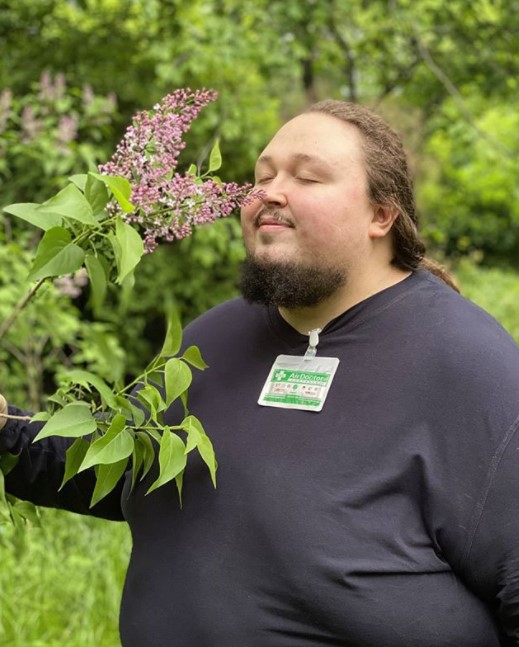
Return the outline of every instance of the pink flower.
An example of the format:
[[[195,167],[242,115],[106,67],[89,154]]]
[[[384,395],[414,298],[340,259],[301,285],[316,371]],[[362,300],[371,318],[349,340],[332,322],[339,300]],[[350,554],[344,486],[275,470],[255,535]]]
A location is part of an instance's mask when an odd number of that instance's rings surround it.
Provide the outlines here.
[[[210,177],[200,178],[189,173],[181,174],[176,171],[180,153],[185,147],[183,137],[203,107],[217,98],[216,92],[210,90],[192,91],[188,89],[180,89],[167,96],[150,111],[143,111],[136,115],[110,161],[100,167],[100,173],[123,176],[128,179],[132,186],[131,202],[137,207],[132,213],[123,215],[117,204],[111,205],[111,213],[121,213],[125,220],[142,230],[146,253],[154,251],[160,241],[171,241],[189,236],[194,226],[210,223],[233,212],[250,195],[251,185],[238,186],[234,183],[224,183]]]

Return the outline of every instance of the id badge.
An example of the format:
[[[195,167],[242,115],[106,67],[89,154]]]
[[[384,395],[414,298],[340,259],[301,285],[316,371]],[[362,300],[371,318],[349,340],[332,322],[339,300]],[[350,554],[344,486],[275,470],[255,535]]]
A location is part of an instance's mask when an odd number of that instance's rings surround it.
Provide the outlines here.
[[[329,390],[339,363],[339,358],[319,357],[310,358],[300,356],[278,355],[270,371],[262,390],[258,401],[260,405],[279,408],[305,410],[318,412],[322,410]]]

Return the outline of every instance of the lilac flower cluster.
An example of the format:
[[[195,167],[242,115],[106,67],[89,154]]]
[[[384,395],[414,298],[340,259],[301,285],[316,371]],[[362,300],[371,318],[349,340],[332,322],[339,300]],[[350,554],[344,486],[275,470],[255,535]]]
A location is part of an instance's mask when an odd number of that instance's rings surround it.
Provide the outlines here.
[[[85,268],[82,268],[73,275],[65,275],[53,280],[54,284],[60,293],[71,298],[76,298],[81,295],[83,287],[87,285],[88,281],[88,275]]]
[[[229,215],[234,209],[250,199],[250,185],[239,186],[234,183],[224,183],[216,178],[206,177],[201,178],[191,173],[177,173],[178,158],[185,145],[183,138],[202,108],[217,98],[216,92],[208,90],[195,91],[180,89],[167,96],[151,110],[138,113],[117,148],[110,162],[99,167],[102,174],[122,176],[129,180],[132,187],[131,201],[136,207],[134,211],[123,215],[118,206],[112,204],[112,213],[120,213],[127,222],[137,225],[142,232],[146,253],[154,251],[160,241],[169,242],[189,236],[194,226],[214,222],[216,218]]]

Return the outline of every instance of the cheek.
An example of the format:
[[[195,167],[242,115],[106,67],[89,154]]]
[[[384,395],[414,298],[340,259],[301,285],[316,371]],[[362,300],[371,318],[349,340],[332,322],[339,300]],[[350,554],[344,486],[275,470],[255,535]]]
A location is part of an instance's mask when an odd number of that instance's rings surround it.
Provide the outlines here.
[[[253,225],[255,216],[257,212],[258,207],[256,203],[252,203],[254,204],[247,205],[241,208],[240,217],[241,227],[242,231],[242,235],[246,246],[252,241],[253,237]]]
[[[255,217],[259,210],[261,206],[261,202],[259,200],[255,200],[248,204],[244,205],[241,209],[240,214],[240,218],[241,224],[243,228],[252,227]]]

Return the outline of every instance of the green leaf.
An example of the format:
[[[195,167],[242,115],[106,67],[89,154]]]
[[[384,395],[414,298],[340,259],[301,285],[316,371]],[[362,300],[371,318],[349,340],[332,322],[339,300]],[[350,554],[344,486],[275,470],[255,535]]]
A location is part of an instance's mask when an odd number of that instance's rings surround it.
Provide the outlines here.
[[[160,390],[164,388],[164,374],[163,370],[159,369],[147,372],[147,381],[154,386]]]
[[[175,478],[176,485],[178,493],[179,499],[180,508],[182,509],[183,503],[182,499],[183,481],[185,472],[184,468]]]
[[[208,467],[213,485],[216,489],[216,472],[218,467],[213,446],[208,436],[205,434],[201,436],[197,446],[200,455]]]
[[[122,283],[127,276],[133,271],[140,261],[144,252],[144,247],[143,242],[138,232],[129,224],[118,218],[116,221],[116,227],[115,240],[118,244],[114,246],[114,239],[111,240],[115,255],[118,268],[118,275],[117,282]]]
[[[133,292],[135,284],[135,276],[133,270],[125,277],[121,284],[119,300],[119,305],[118,316],[124,319],[124,316],[127,312],[130,306],[134,303]]]
[[[73,184],[69,184],[57,194],[41,205],[39,211],[42,213],[56,214],[87,225],[97,225],[97,222],[93,215],[92,207],[82,192]]]
[[[191,164],[188,169],[187,172],[187,174],[195,176],[199,175],[198,174],[198,169],[196,165],[195,164]]]
[[[137,392],[137,398],[149,409],[153,419],[156,419],[157,413],[165,410],[167,405],[163,399],[161,394],[157,388],[152,385],[148,384]]]
[[[98,214],[103,213],[106,206],[109,200],[110,196],[105,183],[91,174],[88,174],[84,188],[84,194],[92,209],[94,216],[98,216]]]
[[[5,477],[4,473],[0,470],[0,503],[7,506],[7,502],[5,494]]]
[[[154,428],[148,428],[147,430],[146,428],[146,433],[153,439],[156,441],[159,446],[160,446],[161,438],[162,437],[158,430]]]
[[[50,436],[55,435],[65,437],[79,437],[87,435],[94,432],[97,427],[96,421],[93,417],[88,405],[84,403],[76,402],[67,405],[62,409],[53,415],[36,436],[33,442],[36,442]]]
[[[82,438],[77,438],[66,451],[65,472],[62,482],[59,489],[61,490],[66,483],[74,476],[78,473],[81,464],[90,446],[89,442]]]
[[[129,213],[135,210],[135,206],[130,201],[131,194],[132,190],[129,182],[127,179],[120,176],[113,176],[103,175],[91,172],[90,175],[104,183],[106,187],[110,190],[124,212]]]
[[[116,404],[116,408],[122,412],[127,420],[132,421],[133,419],[133,424],[138,427],[142,425],[145,420],[145,412],[139,407],[133,404],[131,400],[120,395],[115,396]],[[132,398],[137,397],[132,395]]]
[[[63,219],[62,217],[56,214],[51,214],[40,212],[40,204],[36,203],[15,203],[2,208],[5,212],[15,216],[45,231],[52,228],[61,226]]]
[[[188,438],[186,446],[186,454],[196,446],[202,459],[206,464],[209,469],[211,477],[214,487],[216,487],[216,473],[218,465],[215,456],[214,449],[210,440],[206,434],[202,424],[199,419],[192,415],[190,415],[183,420],[182,427],[188,434]]]
[[[49,412],[38,412],[31,417],[31,422],[47,421],[50,419],[51,415]]]
[[[76,175],[69,176],[68,180],[74,184],[76,186],[83,192],[85,191],[86,182],[89,175],[85,174],[74,174]]]
[[[84,260],[84,251],[78,246],[71,243],[71,234],[65,229],[61,227],[55,227],[46,231],[39,244],[34,262],[29,275],[29,280],[38,280],[44,278],[64,275],[72,273],[81,268]]]
[[[192,372],[188,365],[180,359],[176,358],[171,358],[165,365],[165,372],[166,406],[170,406],[172,402],[182,394],[190,386],[192,379]]]
[[[32,503],[27,501],[17,500],[13,506],[17,513],[21,515],[25,521],[28,521],[36,526],[41,527],[40,519],[37,507]]]
[[[141,427],[145,420],[145,414],[143,410],[139,407],[135,405],[131,404],[131,416],[133,423],[135,427]]]
[[[222,158],[219,146],[219,138],[217,138],[212,148],[210,155],[208,172],[211,173],[217,170],[221,167],[222,163]]]
[[[102,464],[97,466],[96,471],[97,480],[89,508],[91,508],[114,489],[121,478],[125,473],[129,458],[125,458],[118,462],[106,465]]]
[[[173,356],[177,354],[181,346],[182,340],[182,327],[178,313],[175,309],[171,308],[168,313],[167,331],[161,352],[161,356],[166,357]]]
[[[107,432],[103,435],[90,446],[83,462],[80,467],[79,472],[83,471],[95,465],[102,464],[112,464],[130,456],[132,453],[134,445],[134,440],[131,434],[126,428],[126,419],[124,415],[120,414],[116,414]]]
[[[209,367],[208,366],[203,359],[200,351],[197,346],[191,346],[187,348],[182,357],[182,359],[201,371]]]
[[[96,315],[99,315],[106,296],[107,288],[107,280],[105,270],[103,265],[96,255],[88,254],[85,257],[85,263],[90,283],[90,299],[93,310]]]
[[[185,446],[180,437],[172,432],[166,427],[164,429],[160,445],[159,456],[159,476],[145,494],[148,494],[172,480],[180,474],[185,467],[187,462],[187,458],[185,454]]]
[[[137,440],[141,445],[143,449],[144,458],[143,459],[143,472],[141,478],[141,480],[145,478],[152,466],[154,462],[155,458],[155,447],[151,439],[149,434],[145,432],[136,432]],[[160,436],[159,441],[160,443]]]
[[[85,370],[79,369],[72,369],[66,373],[64,379],[85,387],[93,386],[101,396],[104,402],[112,409],[117,409],[118,404],[115,396],[113,392],[103,379],[95,374]]]
[[[23,530],[25,525],[25,521],[22,515],[16,509],[13,504],[9,506],[9,510],[12,523],[17,531]]]
[[[141,443],[136,439],[133,447],[131,464],[132,466],[132,470],[131,491],[133,491],[138,475],[141,470],[143,464],[144,458],[144,449]]]
[[[10,471],[14,468],[18,461],[19,457],[18,455],[7,452],[0,453],[0,471],[5,475],[9,474]]]

